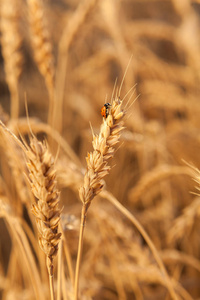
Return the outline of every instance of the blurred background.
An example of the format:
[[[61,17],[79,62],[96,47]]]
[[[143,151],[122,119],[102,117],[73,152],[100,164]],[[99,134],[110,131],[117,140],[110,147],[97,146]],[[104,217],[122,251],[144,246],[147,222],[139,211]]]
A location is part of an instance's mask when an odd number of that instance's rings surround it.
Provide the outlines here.
[[[78,228],[81,206],[78,195],[78,189],[81,185],[86,166],[85,157],[92,148],[92,126],[94,133],[98,133],[102,118],[100,111],[102,106],[117,94],[122,83],[120,98],[130,103],[124,122],[125,126],[118,149],[111,163],[112,167],[110,174],[105,178],[105,191],[109,192],[134,215],[147,232],[155,245],[173,281],[179,299],[200,299],[200,241],[199,230],[200,200],[198,195],[200,158],[200,33],[200,1],[178,0],[87,0],[80,1],[64,0],[25,1],[14,0],[1,0],[0,91],[0,118],[8,127],[16,133],[20,132],[26,136],[29,132],[26,116],[26,100],[32,131],[41,139],[46,137],[55,156],[60,145],[57,163],[57,172],[63,208],[63,220],[72,257],[75,262],[78,238]],[[145,240],[126,217],[121,213],[103,196],[99,195],[93,202],[88,214],[88,219],[86,228],[80,286],[85,299],[170,299],[167,295],[166,283]],[[17,208],[15,213],[20,218],[27,220],[26,201],[14,175],[16,162],[8,164],[5,140],[1,144],[1,160],[2,194],[8,198],[9,205]],[[11,279],[9,268],[12,251],[12,239],[5,235],[5,222],[1,220],[1,280]],[[13,287],[19,292],[19,299],[34,299],[30,292],[26,298],[23,285],[16,274],[12,278]],[[1,287],[4,299],[14,299],[8,289]]]

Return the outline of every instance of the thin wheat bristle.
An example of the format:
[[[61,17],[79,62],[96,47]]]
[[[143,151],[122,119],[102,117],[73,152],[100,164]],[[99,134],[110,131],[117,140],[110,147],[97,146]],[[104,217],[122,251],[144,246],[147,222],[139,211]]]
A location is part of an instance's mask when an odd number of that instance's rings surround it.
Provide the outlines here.
[[[46,142],[41,143],[35,138],[31,138],[30,145],[27,149],[26,155],[27,159],[27,165],[29,172],[29,177],[32,191],[37,200],[32,206],[32,211],[36,218],[37,226],[39,234],[39,243],[41,248],[47,257],[47,265],[49,269],[50,274],[53,274],[53,259],[56,255],[58,250],[58,244],[61,237],[61,234],[58,229],[58,225],[60,220],[60,215],[59,202],[60,194],[57,188],[56,183],[57,185],[53,158],[49,151],[47,144]]]

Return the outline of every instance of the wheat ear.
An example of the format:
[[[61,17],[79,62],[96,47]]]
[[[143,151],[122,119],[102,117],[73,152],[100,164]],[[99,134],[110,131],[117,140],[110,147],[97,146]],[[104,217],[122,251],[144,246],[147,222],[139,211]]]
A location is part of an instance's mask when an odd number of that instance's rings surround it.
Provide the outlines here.
[[[44,12],[43,4],[41,0],[28,0],[29,14],[30,23],[32,35],[31,34],[35,61],[36,61],[39,70],[45,81],[49,96],[50,101],[49,106],[49,121],[51,124],[52,113],[53,115],[54,97],[54,77],[55,73],[54,64],[54,60],[52,46],[49,35],[49,32],[47,28]]]
[[[29,180],[31,185],[32,191],[37,200],[32,206],[32,211],[36,218],[36,221],[39,234],[39,244],[41,248],[45,254],[47,258],[47,267],[49,274],[51,297],[52,300],[55,299],[53,284],[53,259],[56,255],[58,250],[58,244],[61,237],[61,234],[58,229],[58,226],[60,219],[59,198],[60,193],[59,192],[56,185],[56,177],[53,158],[49,150],[46,142],[41,143],[34,136],[30,142],[30,146],[26,146],[27,148],[26,154],[27,160],[27,165],[29,172]]]
[[[21,69],[22,61],[22,55],[20,49],[22,41],[19,28],[19,3],[15,0],[8,0],[6,1],[2,1],[1,8],[1,21],[0,25],[1,29],[1,36],[2,52],[4,60],[4,64],[6,79],[11,96],[11,109],[10,107],[11,114],[11,118],[18,118],[19,112],[19,103],[18,80],[21,73],[22,67]]]
[[[56,175],[56,171],[54,165],[54,160],[45,141],[43,143],[39,142],[33,134],[30,140],[30,147],[25,142],[23,143],[0,121],[0,127],[14,139],[24,152],[26,156],[27,162],[26,162],[29,173],[29,180],[32,191],[36,199],[35,203],[32,206],[32,211],[36,218],[36,222],[39,234],[39,244],[41,248],[46,255],[47,260],[46,260],[49,277],[51,300],[55,300],[55,297],[53,281],[53,260],[58,251],[58,244],[61,238],[61,234],[58,229],[61,211],[59,207],[60,194],[57,188]]]
[[[79,195],[82,202],[81,223],[80,227],[79,242],[75,278],[75,289],[74,293],[75,295],[74,299],[77,300],[78,298],[78,286],[79,280],[80,266],[83,244],[83,240],[84,228],[86,220],[86,215],[89,207],[93,199],[102,189],[104,184],[102,178],[109,173],[110,167],[108,164],[109,159],[113,157],[115,151],[114,147],[119,141],[121,131],[123,128],[123,122],[122,120],[125,114],[125,113],[122,109],[122,101],[117,98],[113,102],[110,108],[110,112],[106,119],[104,118],[101,126],[99,135],[93,135],[93,152],[88,153],[86,160],[87,162],[87,169],[84,178],[84,182],[82,186],[79,191]]]

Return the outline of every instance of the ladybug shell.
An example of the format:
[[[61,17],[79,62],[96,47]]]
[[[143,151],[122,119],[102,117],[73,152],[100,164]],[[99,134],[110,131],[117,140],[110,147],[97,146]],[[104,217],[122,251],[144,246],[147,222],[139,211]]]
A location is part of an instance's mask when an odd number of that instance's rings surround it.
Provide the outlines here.
[[[111,107],[111,104],[109,103],[108,103],[104,104],[104,105],[101,109],[101,114],[104,118],[108,118],[107,117],[109,113],[109,107]]]
[[[107,116],[107,109],[105,105],[101,108],[101,114],[105,119]]]

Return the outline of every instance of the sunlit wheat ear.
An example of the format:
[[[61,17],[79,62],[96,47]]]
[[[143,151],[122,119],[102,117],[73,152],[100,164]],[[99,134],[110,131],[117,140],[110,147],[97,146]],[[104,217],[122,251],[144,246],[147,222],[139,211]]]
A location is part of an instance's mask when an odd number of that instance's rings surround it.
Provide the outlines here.
[[[54,60],[52,52],[52,46],[50,41],[49,34],[45,21],[44,13],[43,4],[41,0],[28,0],[29,14],[31,30],[31,35],[34,54],[35,60],[37,64],[38,68],[40,72],[43,76],[45,80],[48,91],[50,95],[52,94],[54,85]]]
[[[110,113],[106,119],[103,119],[103,122],[101,126],[99,135],[93,135],[93,140],[92,144],[94,150],[88,154],[86,158],[87,164],[87,170],[84,177],[84,183],[79,192],[80,198],[84,205],[88,208],[90,205],[93,198],[101,191],[103,187],[103,183],[102,179],[107,175],[110,169],[110,166],[108,166],[108,160],[113,157],[115,151],[114,147],[119,141],[120,135],[123,128],[123,122],[122,120],[125,114],[122,108],[122,103],[119,99],[115,99],[112,104],[110,109]]]
[[[27,158],[27,165],[29,173],[29,179],[33,194],[36,198],[36,202],[32,206],[32,211],[36,218],[36,221],[39,234],[39,243],[41,248],[47,257],[47,264],[49,275],[53,276],[53,259],[56,255],[58,250],[58,244],[61,237],[61,234],[58,229],[58,225],[60,220],[60,215],[61,211],[59,208],[59,202],[60,194],[57,188],[56,176],[55,171],[53,158],[48,148],[47,143],[44,142],[42,143],[37,140],[36,137],[32,137],[30,143],[30,147],[27,146],[26,156]]]
[[[19,113],[19,103],[18,84],[18,80],[21,73],[22,67],[22,55],[20,50],[21,46],[22,40],[19,28],[19,5],[18,1],[14,0],[9,0],[5,1],[1,1],[0,10],[1,19],[0,17],[1,38],[2,52],[4,60],[4,64],[6,79],[11,96],[11,118],[17,118]]]

